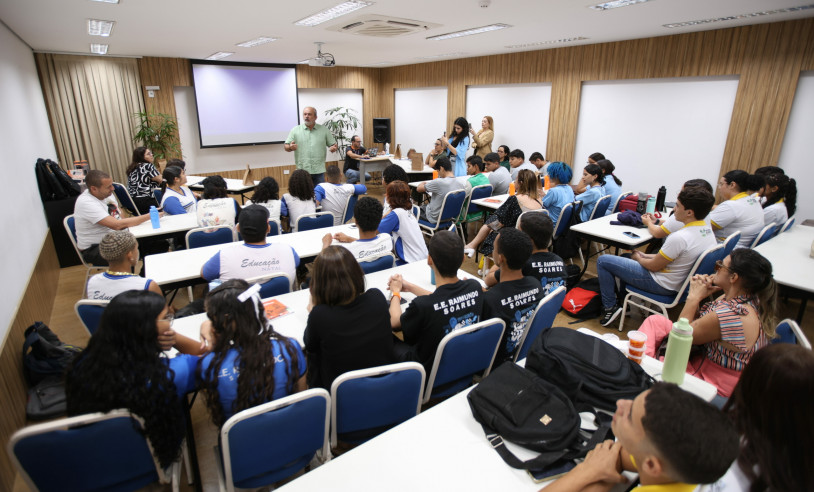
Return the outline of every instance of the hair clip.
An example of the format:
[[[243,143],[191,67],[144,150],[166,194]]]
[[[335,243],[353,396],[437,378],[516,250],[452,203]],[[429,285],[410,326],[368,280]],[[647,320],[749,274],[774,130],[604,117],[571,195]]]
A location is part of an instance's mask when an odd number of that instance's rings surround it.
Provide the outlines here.
[[[241,293],[237,298],[240,303],[244,302],[255,294],[259,294],[261,287],[259,283],[251,286]]]

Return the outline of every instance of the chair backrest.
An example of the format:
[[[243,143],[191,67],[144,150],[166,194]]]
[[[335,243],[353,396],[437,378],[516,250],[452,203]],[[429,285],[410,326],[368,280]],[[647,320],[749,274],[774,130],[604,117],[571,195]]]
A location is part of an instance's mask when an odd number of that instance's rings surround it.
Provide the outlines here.
[[[228,225],[220,225],[220,226],[197,228],[189,230],[185,236],[186,248],[189,249],[233,242],[235,239],[235,233],[233,228]]]
[[[466,198],[466,194],[465,190],[455,190],[447,193],[444,197],[442,204],[441,211],[438,218],[437,225],[448,221],[457,219],[460,215]]]
[[[280,235],[282,230],[281,224],[279,220],[269,219],[268,223],[270,228],[269,232],[268,232],[267,236],[273,236]]]
[[[468,201],[467,213],[472,213],[477,212],[480,210],[478,206],[471,201],[479,199],[486,198],[491,196],[493,192],[493,188],[491,184],[485,184],[473,187]]]
[[[420,207],[417,205],[413,204],[412,207],[412,212],[417,221],[420,217]]]
[[[67,215],[63,220],[63,225],[79,259],[86,268],[92,268],[93,266],[86,261],[83,256],[81,251],[78,246],[77,240],[77,236],[75,224],[75,219],[74,215]]]
[[[596,203],[588,220],[593,220],[594,218],[603,217],[606,212],[611,200],[611,195],[602,196]]]
[[[514,362],[525,358],[532,344],[541,333],[551,327],[557,314],[561,308],[566,292],[566,286],[560,286],[542,299],[538,304],[531,317],[527,322],[522,335],[518,343],[519,348],[516,352],[513,358]]]
[[[131,215],[136,216],[140,215],[140,214],[133,200],[126,187],[119,183],[114,182],[113,184],[115,193],[122,207],[130,213]]]
[[[558,218],[557,222],[554,227],[554,232],[553,239],[556,239],[560,237],[570,225],[572,215],[574,212],[574,202],[568,203],[562,207],[560,214]]]
[[[155,187],[152,191],[153,195],[155,199],[158,204],[162,204],[161,203],[163,197],[163,194],[161,190]]]
[[[715,262],[721,260],[725,257],[724,253],[725,249],[724,244],[718,244],[707,249],[698,257],[681,286],[677,291],[677,295],[673,304],[677,304],[680,300],[685,298],[688,291],[690,282],[693,276],[697,274],[706,275],[714,274]]]
[[[622,200],[633,193],[632,191],[625,191],[627,192],[623,192],[618,196],[611,209],[611,213],[615,213],[619,212],[619,206]]]
[[[226,489],[231,492],[236,488],[255,488],[265,486],[288,477],[305,467],[319,450],[327,460],[329,448],[330,395],[323,389],[310,389],[239,412],[226,421],[220,432],[220,449],[223,462],[224,477]]]
[[[261,284],[259,295],[264,299],[266,298],[288,293],[291,291],[291,286],[292,280],[286,273],[278,272],[273,274],[256,277],[245,280],[250,284]]]
[[[348,196],[345,206],[344,211],[342,216],[343,218],[341,222],[343,224],[348,222],[353,216],[354,207],[358,200],[358,196],[355,193]]]
[[[760,232],[755,238],[749,248],[753,248],[765,242],[773,237],[778,229],[778,225],[773,222],[771,222],[763,228]]]
[[[726,238],[723,243],[724,249],[723,256],[725,257],[729,255],[735,248],[739,242],[741,237],[741,231],[735,231]]]
[[[425,392],[424,402],[429,401],[431,397],[443,396],[456,392],[470,385],[473,375],[482,373],[483,377],[487,376],[496,355],[505,327],[505,322],[497,317],[473,325],[455,330],[447,334],[439,344],[427,384]],[[443,392],[433,394],[434,387],[449,385]]]
[[[788,231],[794,225],[795,221],[795,217],[791,217],[784,223],[780,229],[779,228],[778,234],[781,233]]]
[[[320,212],[312,214],[303,214],[297,219],[296,226],[297,232],[301,232],[311,230],[330,227],[334,226],[334,217],[332,213],[328,212]]]
[[[395,364],[347,372],[336,378],[331,385],[331,446],[336,447],[338,440],[355,443],[363,442],[417,415],[420,411],[424,391],[425,373],[423,366],[416,362],[403,362]]]
[[[26,427],[15,432],[8,443],[7,450],[11,460],[30,490],[51,491],[73,490],[78,491],[103,490],[136,490],[156,481],[166,482],[167,478],[153,456],[150,446],[141,430],[144,425],[143,420],[125,410],[115,410],[110,412],[87,414]]]
[[[76,302],[75,307],[75,311],[80,320],[91,336],[97,331],[102,313],[109,303],[107,300],[95,300],[83,299]]]
[[[387,254],[368,260],[359,262],[360,265],[364,273],[367,274],[393,268],[396,260],[392,254]]]
[[[791,319],[784,319],[777,325],[776,332],[778,337],[772,340],[772,343],[785,343],[798,344],[810,350],[812,348],[811,344],[797,323]]]
[[[522,223],[522,218],[528,214],[531,214],[542,213],[549,216],[549,212],[545,209],[538,209],[536,210],[531,210],[524,212],[521,213],[516,221],[515,226],[516,228],[520,227],[521,221]]]

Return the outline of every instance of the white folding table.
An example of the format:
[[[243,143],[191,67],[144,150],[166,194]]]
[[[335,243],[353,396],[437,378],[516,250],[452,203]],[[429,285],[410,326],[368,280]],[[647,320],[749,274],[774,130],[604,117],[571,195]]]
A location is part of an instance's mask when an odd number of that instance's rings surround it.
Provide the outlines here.
[[[227,185],[227,192],[234,194],[239,194],[241,197],[241,203],[245,203],[245,194],[255,189],[255,184],[244,184],[243,179],[224,178]],[[204,188],[200,183],[208,176],[201,176],[187,175],[187,185],[189,188],[201,190]]]
[[[166,215],[160,218],[160,227],[155,230],[152,226],[151,221],[147,221],[135,226],[129,228],[129,231],[138,239],[157,236],[166,236],[188,231],[198,227],[197,218],[196,214],[190,213],[175,215]]]
[[[808,299],[814,291],[814,258],[810,257],[812,245],[814,241],[814,227],[797,225],[756,247],[756,251],[769,260],[772,266],[774,280],[778,283],[799,291],[802,299],[796,322],[801,323]]]

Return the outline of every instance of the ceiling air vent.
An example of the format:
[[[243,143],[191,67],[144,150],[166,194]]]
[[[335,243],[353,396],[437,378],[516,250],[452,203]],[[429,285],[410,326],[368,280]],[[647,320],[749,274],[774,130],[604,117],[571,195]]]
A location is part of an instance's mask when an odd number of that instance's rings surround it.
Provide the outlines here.
[[[367,15],[353,19],[349,22],[339,24],[328,28],[329,30],[358,35],[378,37],[394,37],[426,32],[427,30],[442,26],[439,24],[429,23],[408,19],[398,18],[376,15]]]

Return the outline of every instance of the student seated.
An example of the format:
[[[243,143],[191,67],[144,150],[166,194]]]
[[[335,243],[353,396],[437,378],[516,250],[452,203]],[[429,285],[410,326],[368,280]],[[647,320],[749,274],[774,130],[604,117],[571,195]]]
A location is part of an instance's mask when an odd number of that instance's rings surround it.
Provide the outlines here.
[[[153,163],[154,157],[151,149],[142,146],[134,149],[131,162],[124,172],[127,176],[128,187],[128,191],[132,198],[137,209],[140,214],[147,214],[151,206],[157,206],[156,202],[152,192],[152,188],[160,186],[162,181],[159,171]]]
[[[502,228],[495,242],[494,259],[501,272],[499,283],[491,288],[485,293],[482,319],[500,318],[507,324],[492,367],[496,367],[504,361],[510,359],[517,347],[526,325],[538,303],[544,296],[540,281],[532,276],[524,276],[522,270],[532,253],[532,242],[528,235],[513,227]]]
[[[186,186],[187,180],[185,172],[182,168],[175,166],[167,166],[162,175],[164,180],[161,186],[162,198],[160,206],[168,215],[178,215],[188,213],[196,213],[196,198],[192,191]]]
[[[279,186],[275,179],[271,177],[264,177],[257,185],[251,200],[247,201],[244,206],[255,204],[263,206],[269,210],[269,218],[279,222],[281,215],[288,215],[288,212],[283,201],[279,198]]]
[[[181,397],[195,388],[195,373],[198,357],[181,354],[171,358],[162,357],[161,351],[168,348],[165,334],[171,331],[172,318],[161,295],[145,290],[130,290],[115,296],[102,314],[98,329],[90,339],[86,348],[78,354],[67,369],[65,389],[68,415],[73,416],[96,412],[104,412],[124,408],[144,419],[146,435],[158,458],[159,463],[165,468],[179,457],[181,444],[185,435],[185,428]]]
[[[381,218],[383,207],[379,201],[371,197],[361,197],[354,206],[354,217],[359,233],[359,240],[341,232],[332,234],[328,233],[323,238],[323,250],[331,245],[333,240],[337,240],[341,246],[348,250],[359,261],[365,261],[388,254],[392,251],[393,247],[392,237],[388,234],[378,232],[378,228]]]
[[[391,234],[398,264],[404,264],[422,260],[427,257],[427,247],[416,217],[411,210],[413,206],[410,197],[410,187],[405,181],[394,181],[386,187],[385,201],[391,206],[391,211],[382,218],[378,228],[379,233]]]
[[[435,223],[440,215],[443,202],[447,193],[460,190],[464,190],[464,185],[456,179],[450,160],[446,156],[442,156],[437,159],[435,168],[438,172],[438,178],[430,181],[419,184],[416,190],[419,193],[432,193],[429,204],[421,207],[421,217],[431,223]]]
[[[596,164],[601,160],[607,159],[603,154],[599,152],[595,152],[590,155],[587,159],[587,165]],[[575,195],[580,194],[585,192],[587,188],[586,184],[580,181],[574,185],[570,185]]]
[[[449,156],[449,153],[446,149],[444,144],[441,139],[436,139],[433,149],[428,152],[424,162],[426,166],[434,168],[436,160],[442,155]]]
[[[693,327],[693,344],[702,346],[702,353],[691,358],[687,368],[688,372],[716,386],[720,396],[726,397],[730,395],[742,372],[756,352],[767,345],[775,335],[776,320],[777,286],[772,277],[772,264],[753,249],[737,248],[722,262],[717,263],[715,275],[697,275],[692,279],[686,301],[679,317],[687,318]],[[657,356],[657,349],[672,328],[672,321],[660,315],[653,315],[646,319],[639,330],[647,333],[646,353],[653,357]],[[719,291],[723,293],[713,301],[702,304],[710,295]]]
[[[594,208],[601,197],[606,194],[604,188],[605,181],[604,174],[601,167],[596,164],[589,164],[583,170],[583,176],[580,182],[580,187],[585,188],[585,191],[575,196],[575,200],[583,201],[579,219],[584,222],[589,220]]]
[[[524,152],[519,149],[514,149],[509,155],[509,161],[511,168],[511,175],[513,180],[516,180],[518,173],[522,170],[528,170],[534,173],[537,173],[537,167],[530,163],[525,162]]]
[[[389,364],[393,361],[393,341],[388,304],[381,290],[374,288],[365,291],[364,272],[347,249],[337,246],[327,246],[315,260],[310,284],[311,308],[303,337],[309,368],[307,379],[309,388],[320,387],[329,390],[336,377],[349,371]]]
[[[535,166],[537,170],[541,175],[545,175],[546,168],[547,166],[547,162],[544,157],[540,152],[533,152],[529,158],[529,162]]]
[[[466,158],[467,168],[467,173],[468,177],[465,183],[465,188],[468,197],[471,196],[472,190],[477,186],[486,185],[490,185],[489,179],[487,175],[483,174],[485,167],[482,159],[476,155]],[[461,214],[460,219],[468,222],[480,220],[483,216],[483,212],[480,210],[470,213],[467,209],[463,209]]]
[[[557,288],[564,285],[567,277],[563,260],[557,255],[549,250],[552,242],[553,230],[553,224],[550,218],[544,213],[532,213],[521,216],[519,229],[531,238],[533,247],[531,255],[522,268],[522,276],[531,276],[538,279],[543,287],[542,296],[545,296]],[[488,288],[499,284],[501,272],[499,267],[495,264],[484,280]]]
[[[395,181],[401,181],[405,183],[409,183],[409,179],[404,169],[400,165],[392,164],[386,167],[382,172],[382,178],[385,190],[389,184]],[[389,214],[391,209],[385,195],[384,203],[383,217]]]
[[[228,197],[226,181],[220,176],[216,175],[205,178],[201,183],[204,188],[202,199],[197,203],[196,208],[198,223],[199,227],[210,227],[222,225],[228,225],[234,227],[239,216],[240,212],[240,206],[234,198]]]
[[[706,250],[716,244],[711,228],[704,221],[714,202],[714,197],[705,190],[698,188],[687,188],[678,194],[675,211],[676,220],[685,225],[681,230],[669,235],[657,254],[647,254],[634,250],[629,258],[621,256],[601,255],[597,261],[597,272],[600,285],[603,308],[603,313],[600,322],[602,326],[609,326],[623,310],[617,301],[616,278],[620,280],[619,293],[624,296],[626,285],[631,285],[657,295],[674,296],[683,283],[699,256]]]
[[[132,272],[139,260],[139,253],[138,242],[131,232],[126,230],[112,231],[105,235],[99,245],[99,254],[107,261],[109,266],[108,271],[94,275],[89,279],[87,287],[87,298],[93,300],[110,300],[117,295],[127,290],[149,290],[163,296],[162,291],[156,282],[137,275]]]
[[[484,295],[480,283],[475,279],[460,280],[456,274],[463,262],[463,245],[459,236],[452,231],[439,231],[430,240],[427,262],[434,272],[436,288],[432,293],[404,279],[398,274],[392,276],[387,285],[392,294],[390,301],[390,320],[393,331],[403,331],[404,341],[394,340],[394,349],[397,361],[417,361],[423,364],[429,376],[439,343],[445,335],[457,329],[475,324],[484,319],[481,315]],[[417,296],[402,314],[400,301],[402,292],[410,292]]]
[[[366,186],[357,184],[340,184],[342,174],[337,166],[327,166],[325,174],[326,181],[315,186],[314,192],[317,205],[322,205],[322,212],[329,212],[333,214],[334,218],[334,226],[341,225],[344,221],[343,213],[348,199],[351,195],[356,195],[365,194],[367,190]]]
[[[573,203],[575,200],[574,192],[569,184],[572,177],[572,170],[567,164],[558,161],[549,164],[547,171],[550,181],[550,188],[545,194],[543,198],[543,207],[547,210],[552,221],[556,225],[563,207],[569,203]]]
[[[501,165],[499,155],[496,153],[489,153],[483,158],[484,162],[485,170],[490,173],[488,177],[489,182],[493,187],[493,195],[501,195],[508,194],[509,186],[512,181],[511,174],[506,168]]]
[[[257,286],[250,287],[244,280],[230,280],[209,292],[206,298],[207,319],[202,327],[202,331],[212,352],[201,359],[199,369],[202,389],[206,390],[205,401],[213,423],[219,428],[235,413],[306,389],[305,377],[307,363],[299,343],[276,332],[266,317]]]
[[[642,223],[648,228],[648,232],[655,238],[664,238],[672,232],[680,230],[685,225],[676,219],[673,211],[669,217],[658,218],[653,214],[642,214]],[[690,187],[699,187],[707,191],[714,196],[714,191],[711,185],[705,179],[692,179],[685,182],[682,187],[681,191]],[[705,220],[709,224],[709,215]]]
[[[351,144],[349,148],[347,148],[342,171],[346,178],[348,184],[353,184],[358,183],[360,179],[359,160],[365,157],[366,153],[366,149],[361,144],[361,138],[357,135],[353,135],[351,139]],[[370,174],[365,173],[365,180],[370,180],[371,178]]]
[[[795,216],[796,208],[797,187],[795,180],[790,178],[784,174],[772,173],[765,176],[765,185],[760,194],[766,200],[763,204],[764,222],[766,224],[773,222],[779,227],[783,226],[789,217]]]
[[[297,221],[300,216],[308,214],[312,214],[316,212],[315,194],[314,189],[313,182],[309,173],[303,169],[297,169],[291,173],[288,186],[288,192],[283,195],[281,207],[285,208],[288,214],[290,229],[293,232],[297,232]]]
[[[279,272],[286,273],[293,283],[296,279],[296,267],[300,264],[300,259],[296,252],[291,246],[278,243],[267,243],[266,236],[270,229],[268,222],[268,209],[259,205],[251,205],[244,208],[241,213],[237,229],[244,239],[244,243],[231,243],[226,245],[203,265],[201,275],[206,281],[237,279],[245,280]]]
[[[741,170],[734,170],[728,172],[721,177],[718,184],[718,188],[724,200],[710,214],[710,221],[714,232],[719,241],[725,240],[728,236],[736,231],[741,231],[741,237],[737,247],[749,247],[764,226],[763,210],[758,200],[744,191],[748,185],[749,174]]]
[[[612,208],[623,191],[621,187],[623,182],[614,174],[615,170],[615,167],[611,161],[606,159],[601,159],[596,164],[602,169],[605,181],[604,188],[604,195],[611,195],[610,203],[606,211],[605,215],[609,215],[613,212]]]
[[[713,482],[723,475],[738,454],[738,435],[728,419],[712,405],[673,384],[659,382],[632,400],[618,400],[611,428],[618,441],[608,441],[599,444],[572,470],[543,489],[547,492],[601,491],[608,490],[615,484],[624,483],[625,479],[620,473],[623,469],[638,472],[640,483],[633,491],[660,491],[689,492],[695,490],[697,485]]]

